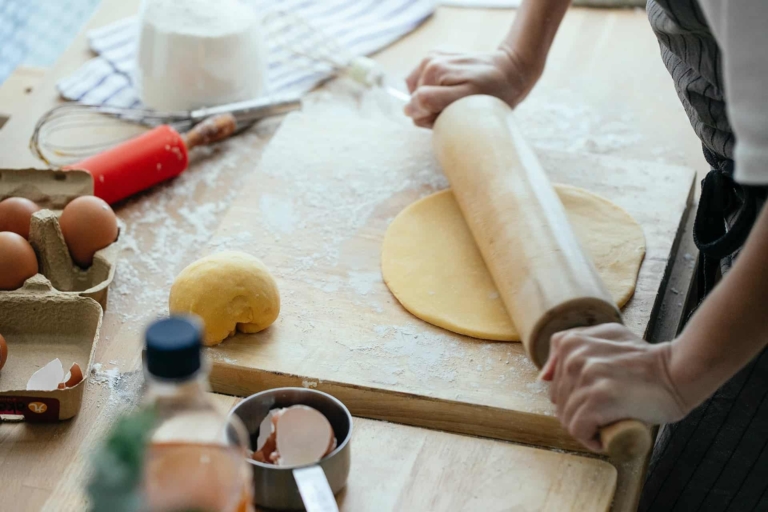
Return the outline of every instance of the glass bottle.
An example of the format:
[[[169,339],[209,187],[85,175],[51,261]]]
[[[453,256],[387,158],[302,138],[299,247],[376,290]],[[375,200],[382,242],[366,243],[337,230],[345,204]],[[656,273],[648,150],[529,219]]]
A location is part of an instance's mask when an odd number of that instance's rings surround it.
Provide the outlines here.
[[[146,330],[146,348],[145,371],[147,386],[146,400],[157,416],[157,423],[148,446],[143,478],[143,501],[147,512],[205,511],[210,512],[252,512],[252,471],[246,460],[249,442],[245,428],[237,417],[229,418],[217,409],[207,394],[209,369],[201,357],[202,326],[196,318],[172,317],[155,322]]]

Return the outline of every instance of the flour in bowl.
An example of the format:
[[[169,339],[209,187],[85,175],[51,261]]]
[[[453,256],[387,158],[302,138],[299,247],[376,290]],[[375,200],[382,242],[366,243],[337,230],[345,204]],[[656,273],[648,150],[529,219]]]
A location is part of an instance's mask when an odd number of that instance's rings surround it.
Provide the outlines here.
[[[161,110],[186,110],[250,99],[260,96],[265,88],[266,66],[266,47],[263,37],[261,17],[249,6],[238,0],[144,0],[141,11],[140,36],[134,83],[145,106]]]

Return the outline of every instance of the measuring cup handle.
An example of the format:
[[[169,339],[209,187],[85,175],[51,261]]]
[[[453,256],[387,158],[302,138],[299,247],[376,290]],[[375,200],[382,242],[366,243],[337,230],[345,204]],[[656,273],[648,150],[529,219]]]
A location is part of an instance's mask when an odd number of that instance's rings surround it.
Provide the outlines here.
[[[304,505],[307,512],[338,512],[337,504],[333,493],[323,470],[319,465],[294,469],[292,472]]]

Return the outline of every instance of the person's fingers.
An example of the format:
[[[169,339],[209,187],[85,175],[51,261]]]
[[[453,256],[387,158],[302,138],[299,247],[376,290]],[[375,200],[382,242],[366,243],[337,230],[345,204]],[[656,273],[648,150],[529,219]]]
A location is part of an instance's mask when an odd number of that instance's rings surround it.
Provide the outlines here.
[[[418,92],[412,94],[409,101],[404,108],[404,112],[407,116],[412,118],[414,121],[421,118],[430,116],[436,114],[425,107],[423,103],[424,95],[424,91]]]
[[[556,366],[550,389],[550,400],[557,405],[558,412],[563,405],[563,400],[568,397],[563,395],[563,390],[570,388],[568,373],[565,368],[566,364],[573,366],[575,362],[571,357],[573,352],[582,346],[584,341],[582,336],[578,330],[574,329],[553,335],[550,342],[550,351],[555,351],[558,362]]]
[[[583,387],[581,388],[576,388],[573,393],[569,396],[567,401],[557,417],[566,428],[571,424],[575,415],[579,410],[591,396],[592,388],[590,387]]]
[[[598,436],[599,428],[602,424],[599,409],[593,405],[594,397],[589,397],[578,407],[568,423],[563,422],[570,435],[583,444],[592,451],[599,452],[603,450]]]
[[[566,359],[571,351],[578,347],[589,347],[581,353],[582,358],[602,356],[609,353],[628,350],[632,350],[630,346],[616,345],[617,341],[623,342],[636,341],[636,336],[621,324],[604,324],[596,326],[575,328],[556,333],[551,337],[550,346],[550,357],[538,376],[539,380],[553,381],[557,361]],[[567,374],[573,377],[574,371],[581,370],[576,361],[571,361],[571,371]]]
[[[419,87],[433,85],[433,86],[446,85],[452,85],[456,82],[451,83],[445,80],[446,76],[451,73],[451,63],[444,57],[434,57],[423,69],[418,83]]]
[[[615,380],[628,377],[631,373],[629,368],[624,365],[620,365],[611,355],[609,351],[606,351],[606,357],[593,357],[586,361],[582,369],[577,386],[587,386],[593,384],[598,381],[603,381],[610,378]]]
[[[451,70],[456,66],[451,64],[454,59],[463,55],[457,52],[434,50],[429,53],[409,75],[406,79],[406,84],[410,93],[413,93],[420,85],[442,85],[455,84],[464,80],[445,80],[448,75],[454,76]]]
[[[550,378],[551,383],[549,387],[549,398],[552,403],[556,403],[556,384],[558,380],[558,370],[561,365],[562,360],[561,347],[562,342],[565,337],[563,333],[557,333],[550,338],[550,351],[547,363],[551,367],[548,368],[546,373]]]
[[[594,411],[590,411],[588,405],[584,404],[575,414],[568,429],[568,433],[575,439],[594,452],[599,453],[603,452],[603,447],[600,442],[597,417]]]
[[[556,333],[550,337],[550,349],[548,358],[538,377],[539,380],[548,381],[552,381],[554,378],[557,365],[559,361],[559,346],[567,331]]]
[[[557,415],[559,416],[568,403],[570,396],[577,389],[577,383],[580,378],[582,370],[586,362],[586,355],[590,347],[585,343],[588,343],[585,338],[584,343],[578,344],[574,344],[574,348],[569,352],[567,356],[562,356],[562,370],[559,375],[557,381],[553,383]]]
[[[410,93],[412,93],[418,88],[420,79],[426,68],[430,65],[430,63],[439,58],[454,55],[458,55],[454,52],[450,52],[437,50],[433,50],[425,57],[421,61],[408,76],[406,79],[406,84]]]
[[[424,58],[408,76],[406,79],[406,84],[408,88],[409,93],[413,94],[413,92],[417,89],[419,82],[420,78],[425,67],[429,64],[432,59],[432,55],[428,55],[428,56]]]
[[[558,350],[560,339],[556,334],[551,337],[548,359],[542,368],[537,378],[538,380],[547,381],[553,381],[558,360]]]
[[[437,118],[437,114],[434,114],[427,116],[416,119],[413,119],[414,125],[419,127],[431,129],[433,126]]]
[[[623,325],[618,323],[606,323],[584,328],[580,328],[580,332],[587,336],[606,340],[619,341],[631,341],[636,339],[635,335]]]
[[[536,380],[547,381],[552,381],[554,374],[557,362],[556,351],[553,351],[550,347],[550,352],[548,358],[546,362],[542,368]]]
[[[412,95],[410,103],[405,108],[406,114],[414,119],[419,119],[439,114],[442,110],[455,101],[461,98],[472,94],[472,87],[469,83],[460,85],[447,87],[433,86],[423,86],[418,88]]]

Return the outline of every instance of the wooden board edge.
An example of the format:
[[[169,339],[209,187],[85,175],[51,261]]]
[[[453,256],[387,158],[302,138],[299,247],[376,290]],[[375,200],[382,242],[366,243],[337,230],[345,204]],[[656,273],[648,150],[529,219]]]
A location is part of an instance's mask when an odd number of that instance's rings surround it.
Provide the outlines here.
[[[352,415],[442,431],[514,442],[539,447],[556,448],[570,451],[591,453],[564,430],[556,417],[532,414],[408,393],[360,386],[341,382],[315,380],[311,378],[238,366],[214,361],[210,378],[212,390],[217,393],[245,397],[258,392],[279,387],[310,387],[327,393],[342,401],[349,409]]]
[[[644,335],[644,339],[652,343],[663,341],[661,338],[666,332],[665,326],[657,326],[662,306],[674,303],[674,297],[669,296],[676,293],[668,286],[674,269],[680,264],[679,260],[681,256],[680,251],[681,246],[685,245],[686,236],[690,231],[686,229],[694,216],[693,202],[695,190],[695,172],[689,170],[691,174],[689,191],[684,208],[680,216],[675,238],[671,246],[662,278],[660,282]],[[678,316],[682,315],[682,305],[679,311],[674,311],[671,315]],[[668,313],[665,317],[670,316]]]

